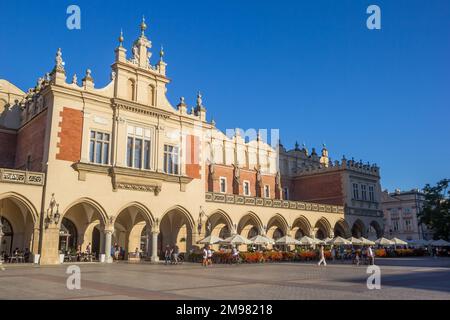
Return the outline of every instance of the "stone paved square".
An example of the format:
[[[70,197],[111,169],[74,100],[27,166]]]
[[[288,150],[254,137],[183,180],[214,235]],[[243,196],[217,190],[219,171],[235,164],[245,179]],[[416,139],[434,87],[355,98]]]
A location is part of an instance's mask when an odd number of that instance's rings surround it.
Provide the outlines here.
[[[384,299],[388,300],[397,299],[450,299],[450,259],[444,258],[433,259],[434,258],[406,258],[378,259],[377,264],[381,269],[381,290],[369,290],[366,285],[367,276],[365,267],[346,264],[329,264],[325,267],[303,263],[279,263],[232,265],[215,265],[207,269],[197,264],[170,265],[143,263],[79,264],[81,271],[81,290],[67,290],[66,283],[68,277],[66,270],[69,264],[56,266],[4,265],[5,270],[0,271],[0,299],[160,299],[164,300],[181,299],[242,299],[246,300],[259,299]]]

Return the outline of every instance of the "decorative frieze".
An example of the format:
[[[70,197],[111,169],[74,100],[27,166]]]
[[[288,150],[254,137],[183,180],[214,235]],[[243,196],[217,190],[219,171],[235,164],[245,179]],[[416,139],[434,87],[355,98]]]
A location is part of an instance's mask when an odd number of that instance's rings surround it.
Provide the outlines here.
[[[124,100],[116,98],[114,98],[113,101],[113,105],[117,107],[119,109],[139,114],[147,115],[153,117],[159,118],[161,117],[165,119],[169,118],[170,117],[170,113],[164,111],[156,108],[143,105],[137,103]]]
[[[344,206],[338,206],[303,202],[282,200],[276,199],[269,199],[254,197],[247,197],[238,195],[234,195],[218,193],[206,192],[205,197],[206,202],[213,202],[233,204],[240,205],[244,205],[257,206],[278,208],[300,210],[313,211],[320,212],[329,213],[344,214]]]
[[[0,182],[9,183],[16,183],[34,185],[42,186],[44,183],[44,173],[40,173],[34,172],[24,171],[9,169],[0,169]]]

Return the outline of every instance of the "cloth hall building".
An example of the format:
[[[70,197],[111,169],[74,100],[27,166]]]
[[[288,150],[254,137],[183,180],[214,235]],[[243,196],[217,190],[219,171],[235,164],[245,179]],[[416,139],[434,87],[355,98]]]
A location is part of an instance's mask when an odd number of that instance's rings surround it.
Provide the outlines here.
[[[320,238],[338,236],[362,236],[374,238],[382,235],[383,226],[382,212],[379,206],[381,195],[379,167],[343,158],[338,161],[331,161],[324,146],[319,156],[313,148],[310,153],[305,147],[287,151],[280,143],[275,149],[258,136],[250,142],[237,133],[230,137],[218,130],[213,121],[208,121],[200,92],[194,107],[190,110],[183,97],[175,107],[166,99],[166,86],[169,82],[162,49],[155,65],[151,63],[151,42],[145,34],[146,26],[143,20],[140,34],[127,55],[121,34],[112,67],[110,83],[103,88],[95,88],[92,72],[88,69],[80,82],[75,75],[70,81],[66,73],[61,49],[57,50],[54,68],[37,82],[35,87],[24,92],[6,80],[0,80],[0,252],[29,249],[41,264],[60,264],[59,252],[81,246],[83,250],[91,243],[93,253],[106,254],[106,262],[111,262],[111,247],[115,242],[131,253],[140,248],[149,260],[157,261],[164,246],[177,244],[182,252],[188,252],[198,246],[197,241],[210,234],[222,237],[237,233],[249,238],[260,233],[276,238],[286,235],[298,238],[304,235]]]

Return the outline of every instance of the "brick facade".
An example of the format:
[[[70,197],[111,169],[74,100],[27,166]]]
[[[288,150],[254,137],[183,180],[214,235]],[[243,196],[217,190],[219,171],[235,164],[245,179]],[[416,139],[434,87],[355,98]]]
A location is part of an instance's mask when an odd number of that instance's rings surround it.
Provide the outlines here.
[[[290,200],[305,201],[317,202],[327,204],[344,205],[344,193],[341,178],[341,172],[333,172],[335,173],[322,174],[295,178],[292,182],[292,188],[289,189],[289,194]]]
[[[227,188],[226,193],[229,194],[244,195],[243,185],[244,181],[248,181],[250,184],[250,196],[255,197],[264,197],[264,185],[269,185],[270,191],[270,198],[280,198],[276,194],[276,177],[273,175],[262,175],[262,181],[261,190],[258,190],[257,182],[257,174],[255,170],[244,169],[240,169],[240,185],[234,185],[234,168],[231,166],[216,164],[214,167],[214,179],[211,177],[208,166],[205,170],[206,180],[206,190],[210,192],[220,193],[220,177],[226,178]]]
[[[187,176],[196,179],[201,179],[200,152],[200,141],[198,136],[188,135],[186,138],[186,172]]]
[[[17,137],[17,133],[10,131],[3,130],[5,131],[0,131],[0,167],[13,168],[14,166],[16,149]]]
[[[46,109],[26,124],[18,131],[15,161],[15,168],[23,170],[38,171],[43,171],[43,166],[44,146],[47,122],[47,110]]]
[[[59,143],[56,145],[59,147],[59,151],[56,155],[56,159],[60,160],[64,160],[68,161],[75,162],[79,161],[81,157],[82,135],[83,125],[83,116],[82,111],[64,107],[62,112],[60,112],[60,116],[62,119],[59,125],[60,130],[58,134],[59,139]]]

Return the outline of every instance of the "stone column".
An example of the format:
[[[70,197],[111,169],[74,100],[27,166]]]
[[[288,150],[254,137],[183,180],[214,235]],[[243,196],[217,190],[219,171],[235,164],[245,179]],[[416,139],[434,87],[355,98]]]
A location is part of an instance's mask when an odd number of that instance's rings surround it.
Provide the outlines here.
[[[158,250],[158,239],[159,231],[153,231],[151,232],[152,236],[152,244],[151,261],[153,262],[157,262],[159,261]]]
[[[104,253],[105,251],[105,237],[101,235],[100,237],[99,246],[99,252],[97,253],[101,254],[99,253]],[[100,231],[100,232],[104,234],[104,232]]]
[[[43,265],[60,264],[59,253],[59,233],[60,231],[59,226],[53,224],[45,229],[42,233],[42,243],[40,248],[41,254],[40,260],[40,264]]]
[[[106,229],[104,230],[105,240],[104,248],[105,256],[105,262],[108,263],[112,263],[113,261],[113,259],[111,255],[112,237],[113,230],[111,229]]]
[[[0,246],[1,248],[2,239],[3,235],[4,235],[2,230],[3,226],[1,220],[0,221]],[[3,257],[0,257],[0,265],[1,265],[3,261]]]
[[[146,256],[148,260],[151,256],[152,251],[151,240],[152,235],[151,230],[147,225],[146,236]]]

